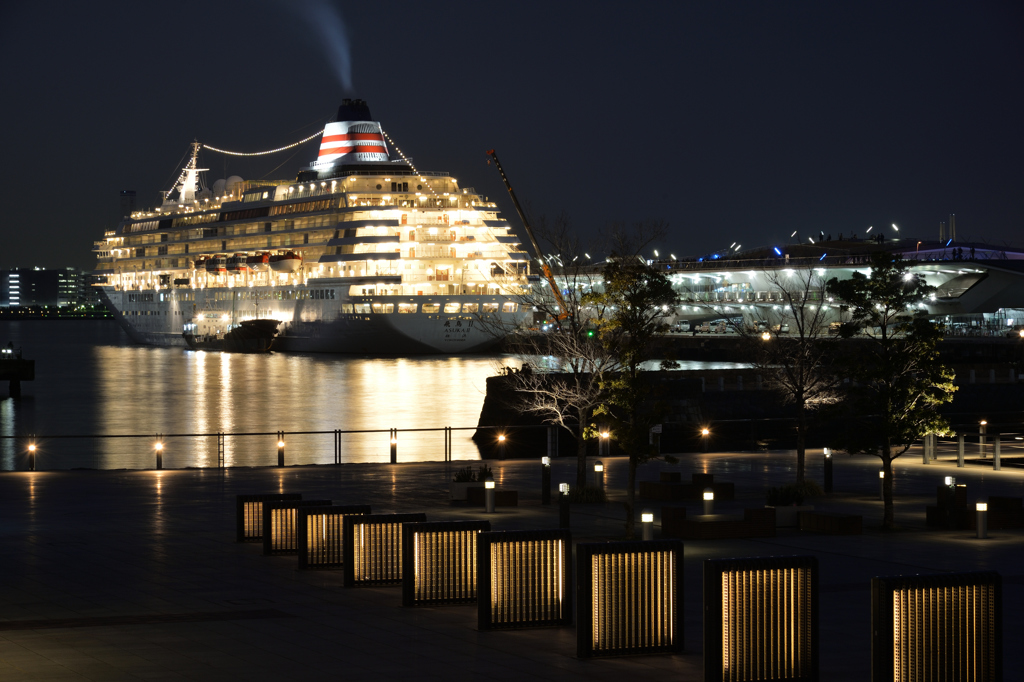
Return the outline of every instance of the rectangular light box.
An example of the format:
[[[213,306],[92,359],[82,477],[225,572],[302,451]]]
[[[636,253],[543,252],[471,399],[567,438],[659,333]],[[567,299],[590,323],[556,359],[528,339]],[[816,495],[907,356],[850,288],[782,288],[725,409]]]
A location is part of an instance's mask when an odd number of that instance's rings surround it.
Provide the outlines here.
[[[673,653],[683,650],[682,616],[683,596],[683,542],[674,540],[659,541],[591,543],[576,545],[577,594],[576,598],[577,656],[581,658],[656,653]]]
[[[319,507],[330,506],[331,500],[313,500],[309,501],[286,501],[264,502],[263,507],[263,555],[284,555],[297,554],[298,550],[297,531],[297,509],[301,507]]]
[[[344,564],[343,519],[348,515],[368,515],[372,512],[369,505],[335,506],[303,508],[298,509],[297,528],[298,552],[298,569],[323,568],[339,568]]]
[[[236,542],[260,542],[263,538],[263,503],[267,502],[297,500],[301,500],[301,494],[248,494],[236,496]]]
[[[404,514],[347,516],[343,520],[344,562],[345,587],[397,584],[402,582],[402,552],[403,524],[427,521],[424,513],[408,513]]]
[[[405,525],[403,539],[403,606],[433,605],[476,602],[477,596],[476,535],[481,532],[490,530],[490,521],[448,521],[450,522],[412,523]]]
[[[951,574],[879,577],[872,578],[872,682],[922,682],[936,680],[947,682],[998,682],[1002,681],[1002,588],[1000,575],[993,571]]]
[[[818,682],[818,561],[813,556],[738,559],[706,560],[704,566],[704,650],[705,682],[755,682],[763,680],[776,680],[794,682]]]
[[[572,541],[570,529],[553,530],[482,532],[477,534],[477,558],[478,626],[480,630],[572,625],[571,558]]]

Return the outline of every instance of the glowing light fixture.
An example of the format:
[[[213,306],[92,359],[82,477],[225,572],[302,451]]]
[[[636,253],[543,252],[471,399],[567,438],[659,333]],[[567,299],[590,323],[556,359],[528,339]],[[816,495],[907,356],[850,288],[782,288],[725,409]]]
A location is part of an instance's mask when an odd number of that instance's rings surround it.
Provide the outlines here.
[[[481,531],[490,531],[490,523],[486,521],[449,521],[428,523],[409,523],[404,525],[402,543],[402,578],[403,606],[412,606],[457,603],[471,603],[477,600],[477,573],[471,568],[477,565],[477,536]]]
[[[571,556],[572,538],[569,529],[556,530],[483,532],[476,534],[477,552],[478,626],[480,630],[572,625]]]
[[[938,679],[961,680],[1003,680],[1002,641],[1002,577],[996,572],[880,577],[873,578],[871,584],[872,680],[905,680],[912,682]]]
[[[298,508],[297,538],[298,542],[298,569],[321,568],[325,569],[340,568],[344,563],[344,543],[343,539],[344,517],[352,515],[370,515],[371,509],[370,505],[351,505],[343,506]]]
[[[293,555],[298,553],[297,527],[298,507],[323,507],[332,505],[330,500],[290,501],[270,501],[264,502],[262,510],[263,544],[263,555]]]
[[[263,541],[263,506],[264,502],[292,501],[301,500],[302,494],[250,494],[250,495],[236,495],[236,542],[252,542]]]
[[[815,557],[793,557],[708,560],[704,562],[704,680],[720,682],[737,682],[741,680],[818,680],[818,563]]]
[[[576,558],[577,590],[576,619],[578,658],[632,654],[671,653],[680,651],[683,645],[682,614],[683,543],[675,540],[640,542],[581,543],[577,545]]]
[[[403,523],[423,523],[427,518],[421,513],[382,515],[350,515],[344,517],[342,534],[343,546],[345,587],[352,587],[402,583],[403,571],[402,551]]]

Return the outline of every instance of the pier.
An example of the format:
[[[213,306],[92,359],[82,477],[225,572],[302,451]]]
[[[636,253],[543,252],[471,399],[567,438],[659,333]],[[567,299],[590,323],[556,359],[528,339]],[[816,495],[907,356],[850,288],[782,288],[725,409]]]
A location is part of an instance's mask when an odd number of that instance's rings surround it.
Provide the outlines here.
[[[679,654],[584,660],[576,658],[573,626],[504,632],[479,632],[476,604],[403,609],[400,587],[342,588],[342,571],[300,571],[295,556],[263,556],[258,546],[235,542],[235,495],[265,492],[304,493],[304,499],[331,499],[336,504],[372,504],[374,513],[425,513],[428,521],[489,519],[494,530],[538,530],[558,527],[559,505],[542,505],[540,461],[488,461],[499,489],[519,490],[519,506],[486,513],[482,507],[449,504],[448,485],[461,462],[158,471],[42,471],[0,473],[0,515],[10,526],[0,539],[6,566],[0,589],[0,677],[84,680],[158,676],[195,679],[294,679],[297,675],[342,674],[347,680],[450,679],[454,669],[466,677],[508,680],[702,679],[702,569],[705,558],[812,555],[821,563],[821,680],[859,681],[870,678],[870,581],[873,576],[976,570],[997,570],[1003,575],[1006,644],[1024,637],[1024,621],[1011,616],[1024,606],[1024,536],[1020,530],[994,530],[982,541],[969,531],[928,530],[924,513],[944,475],[955,474],[970,500],[996,495],[1020,495],[1024,472],[1004,471],[994,478],[989,468],[922,465],[919,447],[895,463],[897,532],[880,532],[876,458],[841,456],[834,462],[834,494],[812,500],[817,512],[863,515],[864,535],[836,536],[780,528],[775,537],[686,541],[683,584],[683,651]],[[650,464],[641,468],[640,480],[657,480],[661,471],[706,472],[735,483],[736,500],[716,502],[716,514],[763,506],[767,488],[791,481],[792,452],[685,454],[679,465]],[[607,504],[571,505],[573,542],[599,542],[622,537],[622,508],[627,465],[624,458],[605,457]],[[574,478],[574,458],[559,458],[552,463],[551,485]],[[1014,670],[1023,662],[1019,648],[1005,647],[1005,670]],[[809,458],[808,477],[821,481],[823,461],[819,452]],[[649,503],[654,509],[654,538],[661,537],[662,503]]]
[[[10,344],[0,350],[0,381],[9,381],[9,397],[17,398],[21,396],[21,381],[33,381],[35,377],[35,361],[24,359],[20,349],[16,349]]]

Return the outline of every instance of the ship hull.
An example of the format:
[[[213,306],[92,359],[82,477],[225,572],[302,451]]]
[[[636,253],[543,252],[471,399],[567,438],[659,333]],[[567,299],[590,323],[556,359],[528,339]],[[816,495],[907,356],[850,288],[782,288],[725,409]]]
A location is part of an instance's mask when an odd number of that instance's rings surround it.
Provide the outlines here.
[[[216,322],[222,320],[225,326],[241,317],[253,315],[281,320],[280,331],[273,344],[273,351],[379,355],[461,354],[485,352],[496,348],[504,334],[522,320],[524,314],[518,311],[482,314],[446,313],[354,313],[341,312],[348,305],[396,304],[411,301],[410,297],[366,297],[332,300],[259,300],[260,306],[243,309],[230,289],[178,289],[165,292],[116,290],[112,287],[102,287],[103,297],[120,325],[134,342],[145,345],[172,347],[187,347],[183,330],[197,318],[204,317]],[[441,311],[446,304],[482,303],[495,300],[493,296],[452,296],[424,297],[424,302],[439,304]],[[274,293],[257,289],[255,295]]]

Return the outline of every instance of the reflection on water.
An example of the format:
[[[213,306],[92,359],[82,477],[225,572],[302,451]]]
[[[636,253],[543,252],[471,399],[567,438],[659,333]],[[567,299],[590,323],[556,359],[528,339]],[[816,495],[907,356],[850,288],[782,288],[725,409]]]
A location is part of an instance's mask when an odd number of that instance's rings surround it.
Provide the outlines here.
[[[276,436],[230,436],[236,433],[285,431],[286,464],[330,463],[334,461],[333,433],[314,435],[300,432],[407,429],[476,425],[482,404],[486,377],[494,374],[497,357],[429,358],[357,358],[305,355],[249,355],[131,347],[100,346],[93,348],[97,377],[96,434],[164,433],[164,467],[217,466],[217,437],[177,438],[172,434],[225,432],[225,463],[229,466],[266,465],[276,462]],[[342,461],[387,461],[389,454],[388,434],[342,434]],[[439,433],[399,433],[399,460],[442,459],[444,437]],[[143,441],[106,442],[98,466],[105,468],[137,467]],[[468,431],[452,436],[456,458],[479,457]]]
[[[38,434],[38,469],[154,467],[156,434],[162,434],[164,467],[169,468],[218,466],[217,433],[285,432],[285,464],[333,463],[334,434],[312,435],[299,432],[381,430],[380,434],[341,434],[342,462],[389,461],[389,428],[408,429],[476,426],[483,403],[486,377],[496,374],[500,365],[520,365],[512,356],[373,358],[320,355],[244,355],[132,346],[113,321],[24,321],[0,323],[0,344],[10,340],[36,362],[36,381],[24,383],[22,400],[0,399],[0,436]],[[277,463],[277,436],[227,435],[224,440],[225,465],[257,466]],[[398,433],[398,461],[444,459],[444,432]],[[25,469],[24,442],[0,438],[0,469]],[[473,460],[480,456],[467,431],[452,432],[453,457]],[[141,438],[55,438],[67,434],[92,435],[146,434]],[[211,434],[200,438],[174,434]]]

